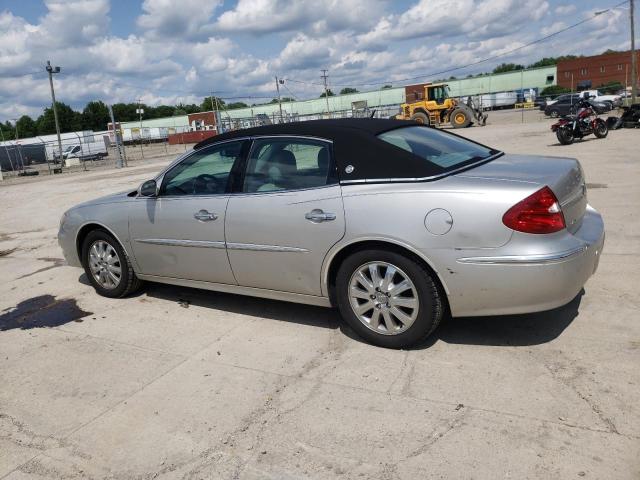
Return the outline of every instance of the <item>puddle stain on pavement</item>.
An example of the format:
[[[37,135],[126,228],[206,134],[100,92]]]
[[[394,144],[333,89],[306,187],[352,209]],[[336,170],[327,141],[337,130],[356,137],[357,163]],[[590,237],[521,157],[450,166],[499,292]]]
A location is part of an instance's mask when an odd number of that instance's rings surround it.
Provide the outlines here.
[[[51,295],[41,295],[21,302],[14,308],[4,310],[0,315],[0,331],[5,331],[15,329],[28,330],[34,328],[50,328],[60,326],[70,322],[82,322],[82,318],[93,314],[79,308],[75,299],[57,299]]]

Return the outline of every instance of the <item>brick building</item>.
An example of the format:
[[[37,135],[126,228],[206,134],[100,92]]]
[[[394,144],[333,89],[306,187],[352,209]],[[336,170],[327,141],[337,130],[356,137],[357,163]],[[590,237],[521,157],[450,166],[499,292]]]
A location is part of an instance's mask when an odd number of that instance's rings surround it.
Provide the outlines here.
[[[557,84],[572,90],[579,90],[594,89],[611,82],[618,82],[624,86],[631,86],[631,51],[610,53],[587,57],[580,57],[575,59],[560,61],[557,65]],[[636,58],[640,67],[640,54],[636,51]]]
[[[190,126],[193,131],[210,130],[216,130],[216,117],[215,112],[211,111],[201,112],[196,113],[188,114],[188,121]]]

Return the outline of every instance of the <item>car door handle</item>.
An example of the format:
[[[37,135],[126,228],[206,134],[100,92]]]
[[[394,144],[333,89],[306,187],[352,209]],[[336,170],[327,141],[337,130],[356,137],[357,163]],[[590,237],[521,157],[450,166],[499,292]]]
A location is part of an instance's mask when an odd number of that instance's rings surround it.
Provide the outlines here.
[[[326,221],[332,221],[336,219],[336,215],[334,213],[324,212],[320,209],[315,209],[305,214],[305,219],[306,219],[314,223],[320,223]]]
[[[212,221],[217,219],[218,217],[215,213],[211,213],[206,210],[203,209],[194,214],[194,218],[198,220],[199,221]]]

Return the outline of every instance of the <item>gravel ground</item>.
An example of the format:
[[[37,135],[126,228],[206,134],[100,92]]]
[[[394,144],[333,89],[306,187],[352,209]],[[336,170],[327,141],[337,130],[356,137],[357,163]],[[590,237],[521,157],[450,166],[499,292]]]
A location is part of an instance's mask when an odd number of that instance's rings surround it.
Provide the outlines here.
[[[562,148],[549,130],[550,122],[535,111],[520,112],[492,112],[488,127],[466,129],[458,133],[509,152],[577,157],[588,175],[590,203],[603,214],[608,234],[598,272],[585,287],[584,294],[563,308],[540,314],[446,320],[428,345],[412,351],[385,350],[362,343],[327,309],[151,284],[141,294],[119,301],[96,296],[79,269],[65,266],[55,238],[61,212],[80,201],[136,186],[166,164],[169,158],[157,158],[123,170],[103,169],[0,186],[0,479],[57,478],[232,478],[513,479],[587,478],[638,479],[640,475],[640,309],[638,256],[640,248],[638,149],[640,130],[617,130],[602,140],[590,139]]]

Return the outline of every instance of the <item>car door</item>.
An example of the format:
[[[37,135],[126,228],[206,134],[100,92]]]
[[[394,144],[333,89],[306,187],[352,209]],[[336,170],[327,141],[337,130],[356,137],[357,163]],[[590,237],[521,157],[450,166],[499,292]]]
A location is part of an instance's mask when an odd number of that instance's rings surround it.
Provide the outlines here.
[[[141,273],[147,275],[229,284],[236,284],[226,253],[224,223],[230,189],[236,172],[236,168],[251,142],[240,140],[214,145],[200,149],[178,163],[163,175],[157,197],[139,197],[133,204],[129,217],[130,237],[134,256]]]
[[[344,236],[345,226],[342,198],[330,141],[296,137],[255,138],[247,161],[240,190],[230,198],[225,219],[227,246],[230,263],[239,285],[309,295],[321,295],[321,267],[328,250]]]

